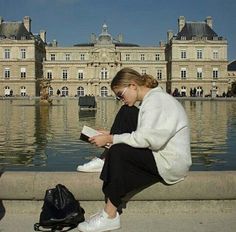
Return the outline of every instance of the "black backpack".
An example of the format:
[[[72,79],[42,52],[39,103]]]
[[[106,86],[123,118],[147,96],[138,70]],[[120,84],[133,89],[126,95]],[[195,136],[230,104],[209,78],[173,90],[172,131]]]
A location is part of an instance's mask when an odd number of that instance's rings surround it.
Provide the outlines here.
[[[85,221],[84,215],[85,211],[80,205],[79,201],[77,201],[71,192],[62,184],[59,184],[54,188],[46,190],[44,199],[44,203],[40,215],[39,223],[34,223],[34,230],[37,231],[68,231],[75,228],[81,222]],[[42,227],[48,230],[43,230],[39,227]]]

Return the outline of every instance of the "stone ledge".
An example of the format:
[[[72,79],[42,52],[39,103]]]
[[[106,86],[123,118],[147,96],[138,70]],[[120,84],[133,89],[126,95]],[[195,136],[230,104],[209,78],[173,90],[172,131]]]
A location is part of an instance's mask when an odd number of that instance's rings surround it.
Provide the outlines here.
[[[61,183],[68,187],[78,200],[83,201],[103,201],[104,197],[101,190],[102,182],[99,178],[99,173],[60,172],[9,172],[1,173],[0,180],[0,200],[43,200],[46,189],[54,187],[56,184]],[[236,171],[216,171],[200,172],[194,171],[189,173],[188,177],[183,181],[177,184],[169,186],[163,185],[162,183],[158,183],[151,186],[135,195],[131,200],[142,201],[156,201],[191,200],[231,200],[236,199]]]
[[[181,212],[182,213],[189,213],[193,214],[198,213],[211,213],[215,214],[220,213],[236,213],[236,200],[205,200],[167,201],[137,201],[133,200],[128,202],[125,208],[124,207],[124,212],[128,212],[130,214],[155,214],[168,214],[173,213],[177,214]],[[0,207],[0,211],[2,210],[9,214],[35,214],[39,215],[41,211],[43,205],[43,201],[8,200],[3,200]],[[81,206],[85,209],[87,215],[91,215],[98,211],[104,207],[104,201],[80,201]]]

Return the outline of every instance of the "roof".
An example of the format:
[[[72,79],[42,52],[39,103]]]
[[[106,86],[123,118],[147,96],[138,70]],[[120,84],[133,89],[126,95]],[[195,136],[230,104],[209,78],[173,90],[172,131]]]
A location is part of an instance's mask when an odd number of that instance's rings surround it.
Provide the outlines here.
[[[126,43],[113,42],[113,44],[117,47],[138,47],[140,46],[136,44]],[[96,44],[94,43],[82,43],[80,44],[76,44],[73,46],[80,47],[86,47],[84,46],[92,47]]]
[[[233,61],[228,65],[227,70],[230,71],[236,71],[236,60],[234,61]]]
[[[102,33],[98,35],[98,37],[94,34],[93,33],[93,37],[90,43],[84,43],[76,44],[73,46],[79,47],[90,46],[101,45],[114,45],[118,47],[139,47],[139,45],[135,44],[127,43],[123,43],[123,39],[114,39],[108,32],[108,26],[104,23],[102,27]]]
[[[33,35],[33,34],[28,31],[27,30],[22,22],[2,22],[0,25],[0,37],[2,37],[12,39],[21,40],[24,36],[24,40],[28,40],[32,39]]]
[[[218,36],[208,24],[204,22],[186,22],[184,26],[181,31],[177,34],[176,39],[179,39],[180,41],[181,37],[185,37],[187,41],[188,40],[192,40],[193,37],[207,37],[208,40],[213,40],[214,37],[218,37]]]

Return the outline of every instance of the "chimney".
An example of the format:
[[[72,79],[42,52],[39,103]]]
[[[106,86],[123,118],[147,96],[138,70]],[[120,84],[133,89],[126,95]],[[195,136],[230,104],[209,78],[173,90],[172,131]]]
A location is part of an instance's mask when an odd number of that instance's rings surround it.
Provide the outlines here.
[[[164,47],[165,45],[165,43],[163,41],[159,41],[159,45],[160,47]]]
[[[213,21],[211,16],[208,16],[205,21],[210,28],[213,28]]]
[[[52,43],[52,47],[57,47],[58,45],[58,43],[56,39],[54,39]]]
[[[42,30],[40,30],[40,38],[44,41],[42,42],[46,43],[46,31]]]
[[[180,32],[182,30],[185,25],[185,17],[184,16],[180,16],[178,20],[178,32]]]
[[[167,42],[171,42],[170,41],[173,37],[173,31],[169,30],[167,32]]]
[[[23,21],[25,28],[29,31],[27,32],[31,32],[31,18],[29,16],[25,16],[23,20]]]
[[[123,34],[119,33],[121,34],[118,34],[118,41],[121,43],[123,43]]]

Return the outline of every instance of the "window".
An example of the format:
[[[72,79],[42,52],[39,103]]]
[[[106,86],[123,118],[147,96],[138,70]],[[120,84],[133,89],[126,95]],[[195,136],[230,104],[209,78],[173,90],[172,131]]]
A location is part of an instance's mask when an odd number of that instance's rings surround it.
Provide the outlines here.
[[[54,54],[49,55],[51,56],[51,61],[55,61],[56,59],[56,55]]]
[[[101,80],[107,80],[108,78],[108,72],[106,68],[102,68],[101,71],[100,76],[101,74]]]
[[[10,77],[10,68],[5,68],[4,71],[4,75],[5,79],[9,79]]]
[[[68,76],[68,70],[64,69],[63,71],[62,69],[62,78],[63,80],[67,80]]]
[[[219,55],[218,50],[213,50],[213,59],[218,59],[219,57]]]
[[[9,86],[5,86],[4,91],[4,95],[7,96],[11,96],[11,90]]]
[[[186,86],[182,86],[180,92],[181,96],[184,97],[186,96]]]
[[[79,80],[83,80],[84,76],[83,70],[79,70],[78,73],[78,78]]]
[[[186,59],[187,58],[186,54],[186,50],[181,50],[181,54],[180,52],[181,56],[181,59]]]
[[[69,91],[68,93],[68,87],[64,86],[63,88],[62,86],[62,96],[68,96]]]
[[[144,61],[145,59],[145,54],[141,54],[140,57],[141,61]]]
[[[196,90],[196,96],[202,96],[203,94],[203,90],[201,86],[198,86]]]
[[[202,68],[198,67],[200,68],[197,68],[197,79],[202,79]]]
[[[203,57],[203,53],[202,49],[197,49],[197,59],[202,59]]]
[[[65,57],[66,61],[70,61],[70,54],[66,54]]]
[[[83,60],[81,61],[85,60],[85,54],[83,53],[81,54],[80,55],[80,60]]]
[[[160,54],[158,53],[156,54],[155,55],[155,60],[158,61],[160,60]]]
[[[21,86],[20,91],[20,95],[22,96],[26,96],[26,87],[25,86]]]
[[[162,79],[162,70],[157,70],[157,79],[160,80]]]
[[[108,91],[107,87],[103,86],[102,88],[101,86],[101,96],[104,97],[108,96]]]
[[[4,51],[4,58],[6,59],[10,59],[10,49],[8,48],[7,47]]]
[[[186,68],[181,68],[181,79],[186,79],[187,75],[186,74]]]
[[[22,59],[26,59],[26,49],[24,48],[23,47],[20,51],[20,58]]]
[[[49,87],[49,95],[52,96],[53,94],[53,89],[50,85]]]
[[[126,54],[125,57],[126,61],[129,61],[130,59],[130,54]]]
[[[47,72],[47,79],[52,80],[52,71],[50,70],[48,71]]]
[[[213,78],[214,79],[218,79],[218,74],[219,76],[218,72],[218,68],[213,68],[213,74],[212,72]]]
[[[21,73],[21,77],[22,79],[26,78],[26,68],[22,67],[20,71]]]
[[[146,69],[142,69],[141,71],[141,75],[145,75],[146,73]]]
[[[80,87],[77,88],[77,96],[84,96],[85,95],[84,88],[80,86]]]

